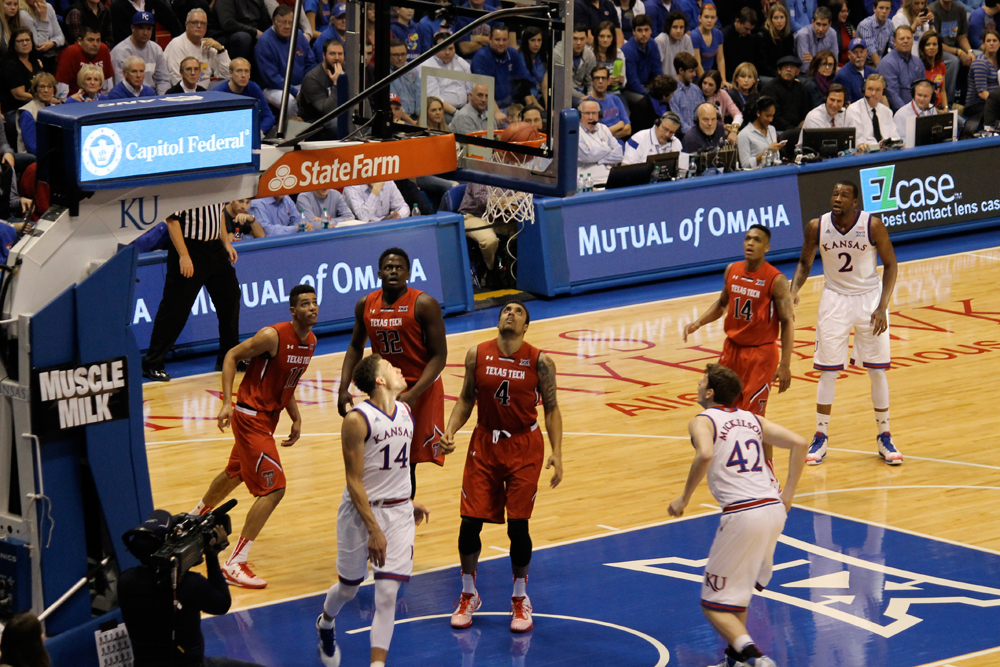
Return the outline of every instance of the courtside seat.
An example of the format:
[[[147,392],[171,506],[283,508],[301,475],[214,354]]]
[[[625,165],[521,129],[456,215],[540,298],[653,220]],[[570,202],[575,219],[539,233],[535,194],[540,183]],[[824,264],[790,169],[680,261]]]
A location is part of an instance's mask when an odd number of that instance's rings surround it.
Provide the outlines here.
[[[440,211],[456,212],[460,205],[464,196],[467,184],[460,184],[448,190],[444,195],[441,200],[439,208]]]

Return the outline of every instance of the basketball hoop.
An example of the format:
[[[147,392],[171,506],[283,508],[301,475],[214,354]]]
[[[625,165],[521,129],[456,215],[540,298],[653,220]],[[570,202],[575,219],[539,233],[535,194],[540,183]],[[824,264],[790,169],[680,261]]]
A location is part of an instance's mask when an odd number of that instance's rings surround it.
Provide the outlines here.
[[[509,224],[513,223],[534,224],[533,194],[491,185],[487,185],[487,205],[483,219],[490,224]],[[533,159],[527,155],[500,149],[493,149],[492,162],[522,166]],[[509,142],[534,148],[540,148],[548,138],[542,133],[539,139],[527,141]],[[469,132],[470,136],[485,137],[486,131]],[[504,130],[493,130],[493,139],[497,141]]]

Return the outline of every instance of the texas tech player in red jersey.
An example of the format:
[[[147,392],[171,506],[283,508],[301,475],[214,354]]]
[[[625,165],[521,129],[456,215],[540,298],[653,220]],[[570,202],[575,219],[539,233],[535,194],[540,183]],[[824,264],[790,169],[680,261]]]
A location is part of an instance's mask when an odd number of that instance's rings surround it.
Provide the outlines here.
[[[286,410],[292,420],[290,436],[280,444],[291,447],[300,437],[301,419],[294,396],[297,383],[307,368],[315,349],[316,337],[311,331],[317,320],[318,306],[314,287],[299,284],[292,291],[289,299],[292,320],[263,328],[252,337],[229,350],[223,365],[221,395],[224,403],[217,418],[220,431],[232,423],[235,442],[227,468],[217,476],[193,513],[205,513],[220,503],[242,482],[256,499],[247,516],[246,521],[237,544],[222,570],[230,584],[247,588],[263,588],[267,583],[251,571],[246,563],[250,547],[285,492],[285,478],[273,436],[282,410]],[[231,401],[232,389],[237,363],[250,358],[249,366],[239,387],[235,408]]]
[[[338,410],[343,417],[353,405],[350,386],[355,367],[362,359],[366,338],[370,343],[372,351],[402,370],[408,389],[397,398],[410,407],[415,421],[410,456],[412,495],[416,491],[415,468],[416,463],[432,461],[444,465],[444,456],[440,453],[439,442],[444,426],[444,391],[440,374],[445,367],[447,352],[444,322],[439,304],[432,296],[408,286],[410,260],[406,252],[398,248],[390,248],[383,252],[379,260],[379,276],[382,288],[359,300],[355,312],[356,317],[351,342],[345,355],[338,398]]]
[[[732,263],[726,270],[724,287],[718,299],[706,313],[684,329],[683,339],[705,325],[725,315],[724,329],[727,335],[719,363],[737,373],[743,384],[742,395],[732,406],[764,417],[772,381],[778,382],[779,394],[787,389],[791,382],[790,365],[794,331],[789,282],[781,272],[764,260],[769,249],[770,231],[762,225],[752,225],[747,231],[744,241],[745,261]],[[772,467],[772,447],[765,445],[765,457]],[[780,327],[781,341],[780,364],[777,341]]]
[[[506,509],[514,585],[511,612],[511,631],[521,633],[532,629],[531,605],[525,590],[532,545],[528,529],[544,457],[544,443],[537,421],[536,406],[540,399],[544,407],[546,428],[552,451],[545,468],[555,468],[550,485],[555,488],[562,479],[561,449],[562,421],[556,398],[555,366],[551,359],[523,340],[531,318],[525,306],[515,300],[501,309],[498,338],[470,349],[466,356],[464,385],[441,442],[442,452],[451,453],[455,448],[455,435],[469,419],[474,405],[478,404],[478,422],[472,435],[465,465],[462,488],[459,548],[462,567],[463,592],[451,621],[452,627],[461,629],[471,626],[473,614],[482,604],[474,583],[482,544],[479,537],[483,522],[503,523]]]

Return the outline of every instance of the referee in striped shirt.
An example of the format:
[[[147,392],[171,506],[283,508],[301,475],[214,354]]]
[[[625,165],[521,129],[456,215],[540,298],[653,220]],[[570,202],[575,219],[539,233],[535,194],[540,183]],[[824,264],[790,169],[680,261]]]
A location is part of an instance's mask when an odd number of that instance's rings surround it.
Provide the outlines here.
[[[171,380],[165,369],[165,358],[182,331],[201,288],[205,287],[215,306],[219,324],[219,353],[216,366],[218,371],[228,350],[238,344],[240,288],[233,264],[237,261],[237,254],[224,230],[223,203],[177,211],[166,218],[171,244],[168,248],[167,271],[162,298],[154,322],[149,348],[143,360],[143,376],[151,381],[165,382]]]

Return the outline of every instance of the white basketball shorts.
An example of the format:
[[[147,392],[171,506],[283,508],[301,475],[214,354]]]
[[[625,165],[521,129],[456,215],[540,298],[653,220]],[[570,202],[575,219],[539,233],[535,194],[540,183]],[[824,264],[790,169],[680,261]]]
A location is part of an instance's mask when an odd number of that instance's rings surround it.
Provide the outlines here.
[[[387,507],[373,506],[372,510],[387,542],[385,564],[381,567],[372,566],[376,579],[383,578],[408,581],[412,572],[415,529],[412,502],[407,502]],[[360,585],[365,579],[367,571],[369,533],[351,500],[342,500],[338,513],[337,526],[337,571],[341,582],[350,585]]]
[[[774,550],[786,520],[785,506],[779,501],[774,503],[731,513],[724,513],[711,548],[702,587],[701,603],[704,608],[715,611],[741,613],[747,609],[755,589],[762,590],[769,582],[772,574]]]
[[[891,360],[889,329],[875,337],[872,332],[871,317],[880,300],[880,288],[862,295],[844,295],[825,288],[821,296],[817,318],[814,369],[825,371],[843,370],[850,358],[857,365],[870,369],[889,369]],[[853,355],[849,356],[849,338],[852,327],[854,331]]]

